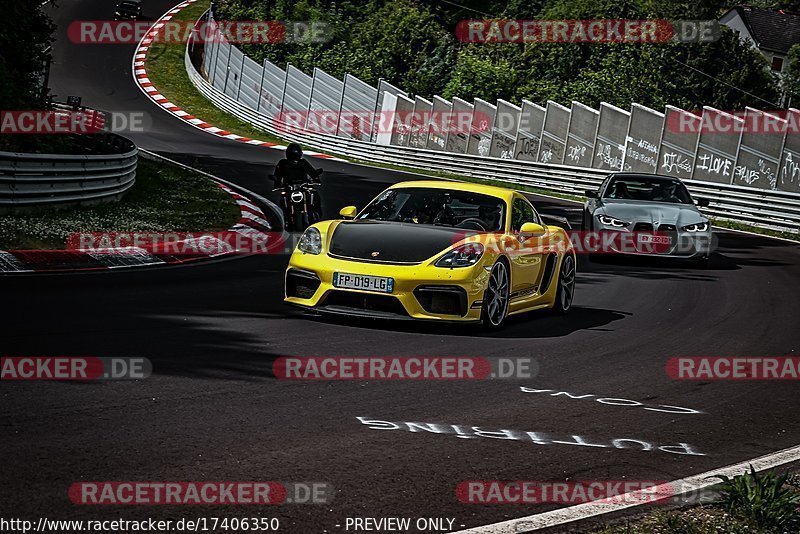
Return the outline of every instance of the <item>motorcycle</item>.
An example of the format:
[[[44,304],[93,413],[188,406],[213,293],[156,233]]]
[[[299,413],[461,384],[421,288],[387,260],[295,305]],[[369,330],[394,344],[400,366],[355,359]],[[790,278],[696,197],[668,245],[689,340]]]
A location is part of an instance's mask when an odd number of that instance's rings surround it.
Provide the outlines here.
[[[317,208],[316,195],[320,194],[314,188],[320,184],[319,177],[322,173],[322,169],[317,169],[316,181],[303,183],[289,184],[273,189],[273,192],[281,192],[281,207],[284,213],[284,226],[287,231],[302,232],[310,225],[321,220],[322,215]],[[271,180],[276,181],[276,176],[270,175]]]

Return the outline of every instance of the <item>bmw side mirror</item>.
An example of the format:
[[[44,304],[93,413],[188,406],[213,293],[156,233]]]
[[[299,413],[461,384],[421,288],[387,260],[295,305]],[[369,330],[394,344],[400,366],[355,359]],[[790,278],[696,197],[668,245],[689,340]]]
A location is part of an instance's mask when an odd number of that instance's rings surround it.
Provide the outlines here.
[[[357,208],[354,206],[346,206],[340,210],[339,215],[344,219],[354,219],[357,213]]]
[[[705,198],[699,197],[695,199],[696,205],[702,207],[708,207],[710,203],[708,198]]]
[[[598,198],[598,192],[594,190],[585,190],[585,192],[584,193],[587,198]]]

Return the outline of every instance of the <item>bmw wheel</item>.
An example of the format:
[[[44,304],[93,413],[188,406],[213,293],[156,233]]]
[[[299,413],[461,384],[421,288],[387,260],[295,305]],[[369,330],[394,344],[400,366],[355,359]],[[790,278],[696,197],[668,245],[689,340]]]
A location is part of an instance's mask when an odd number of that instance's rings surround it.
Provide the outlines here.
[[[506,319],[507,315],[509,302],[510,282],[509,271],[507,265],[502,261],[497,261],[492,268],[484,295],[484,299],[481,316],[482,322],[485,327],[492,329],[498,329],[502,327]]]
[[[553,310],[562,315],[568,313],[572,306],[574,296],[576,276],[576,271],[575,256],[572,254],[567,254],[562,261],[558,281],[558,285]]]

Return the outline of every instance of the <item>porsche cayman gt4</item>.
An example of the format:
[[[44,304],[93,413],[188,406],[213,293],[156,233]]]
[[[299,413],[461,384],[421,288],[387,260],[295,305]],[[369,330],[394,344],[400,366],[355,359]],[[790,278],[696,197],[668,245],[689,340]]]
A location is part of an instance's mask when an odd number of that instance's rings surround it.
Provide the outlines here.
[[[509,315],[549,307],[562,314],[571,309],[575,287],[576,260],[568,235],[559,226],[547,226],[528,200],[518,192],[498,187],[440,181],[415,181],[395,184],[381,193],[360,212],[353,206],[342,208],[341,219],[323,221],[310,226],[300,238],[285,273],[285,302],[317,312],[376,318],[468,322],[480,322],[490,328],[501,327]]]

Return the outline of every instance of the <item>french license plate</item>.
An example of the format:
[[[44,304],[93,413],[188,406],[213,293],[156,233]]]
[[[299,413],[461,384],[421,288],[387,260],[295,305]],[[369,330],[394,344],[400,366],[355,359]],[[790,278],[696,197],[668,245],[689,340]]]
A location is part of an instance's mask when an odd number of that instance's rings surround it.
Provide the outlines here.
[[[654,244],[671,245],[671,237],[666,235],[657,235],[641,234],[639,237],[639,242],[643,244]]]
[[[354,289],[387,293],[393,293],[394,278],[334,272],[333,279],[333,286],[339,288]]]

